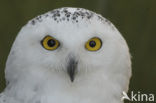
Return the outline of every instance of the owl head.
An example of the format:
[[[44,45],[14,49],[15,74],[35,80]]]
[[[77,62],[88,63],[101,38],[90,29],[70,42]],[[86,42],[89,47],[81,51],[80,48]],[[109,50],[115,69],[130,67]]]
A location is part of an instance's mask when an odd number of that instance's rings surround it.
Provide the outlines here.
[[[31,20],[21,29],[13,45],[7,61],[6,68],[6,80],[9,82],[8,87],[14,88],[18,88],[20,90],[24,89],[28,91],[34,90],[34,88],[41,88],[37,91],[43,91],[47,93],[56,92],[56,94],[62,91],[62,96],[69,88],[72,89],[68,91],[69,95],[73,93],[76,95],[81,94],[81,96],[87,96],[84,91],[90,94],[94,92],[94,94],[91,98],[95,95],[100,95],[107,98],[106,93],[119,97],[122,91],[127,91],[128,89],[129,80],[131,75],[131,63],[129,51],[128,47],[125,40],[120,33],[116,28],[111,22],[100,15],[88,10],[80,8],[72,8],[64,7],[66,8],[61,8],[50,11]],[[103,98],[99,96],[98,98]]]

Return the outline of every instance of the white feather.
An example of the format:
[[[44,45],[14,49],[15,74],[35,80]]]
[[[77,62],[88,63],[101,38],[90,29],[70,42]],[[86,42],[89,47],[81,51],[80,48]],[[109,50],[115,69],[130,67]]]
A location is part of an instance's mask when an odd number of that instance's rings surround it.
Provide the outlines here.
[[[6,79],[9,83],[4,91],[1,95],[0,99],[0,103],[105,103],[121,103],[122,92],[128,90],[129,80],[131,76],[131,63],[129,51],[128,47],[124,39],[115,27],[109,21],[97,14],[88,10],[83,9],[71,8],[60,8],[42,15],[28,22],[28,24],[23,27],[19,33],[13,45],[6,64]],[[69,77],[66,71],[66,67],[69,55],[73,55],[78,61],[78,71],[75,78],[74,82],[71,82]],[[60,42],[60,46],[57,50],[49,51],[43,48],[40,42],[47,34],[55,38]],[[102,47],[97,51],[93,52],[85,50],[85,43],[93,37],[99,37],[102,41]],[[76,19],[73,18],[76,12],[80,13],[80,15],[76,16]],[[67,17],[66,12],[70,13],[70,17]],[[57,14],[58,10],[60,15]]]

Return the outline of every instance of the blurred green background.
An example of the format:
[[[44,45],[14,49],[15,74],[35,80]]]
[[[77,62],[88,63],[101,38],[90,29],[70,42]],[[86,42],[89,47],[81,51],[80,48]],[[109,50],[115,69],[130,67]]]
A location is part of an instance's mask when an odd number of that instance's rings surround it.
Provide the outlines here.
[[[156,0],[0,0],[0,91],[4,90],[5,85],[4,78],[4,72],[5,64],[9,51],[14,40],[17,34],[20,29],[27,21],[31,19],[37,15],[41,14],[53,9],[61,7],[79,7],[86,8],[101,14],[108,19],[113,22],[126,39],[130,48],[130,51],[132,55],[132,59],[133,75],[130,84],[130,90],[136,91],[140,91],[142,93],[156,93]]]

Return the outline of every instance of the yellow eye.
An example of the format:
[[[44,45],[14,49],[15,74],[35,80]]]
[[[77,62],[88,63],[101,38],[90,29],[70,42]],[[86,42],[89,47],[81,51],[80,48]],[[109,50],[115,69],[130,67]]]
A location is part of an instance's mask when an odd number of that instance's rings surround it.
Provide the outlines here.
[[[85,47],[87,50],[92,51],[96,51],[100,49],[102,45],[102,42],[99,38],[95,37],[93,38],[92,38],[86,42]]]
[[[54,50],[58,48],[60,43],[59,42],[59,41],[54,38],[50,36],[46,36],[41,42],[43,47],[48,50]]]

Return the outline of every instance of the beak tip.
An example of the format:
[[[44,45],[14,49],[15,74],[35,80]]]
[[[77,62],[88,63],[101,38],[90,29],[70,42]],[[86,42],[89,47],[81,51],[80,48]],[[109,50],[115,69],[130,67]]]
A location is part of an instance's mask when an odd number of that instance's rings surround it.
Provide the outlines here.
[[[74,82],[74,78],[71,78],[71,82],[73,83]]]
[[[69,73],[69,75],[71,82],[74,82],[74,78],[75,80],[74,75],[75,77],[74,73]]]

